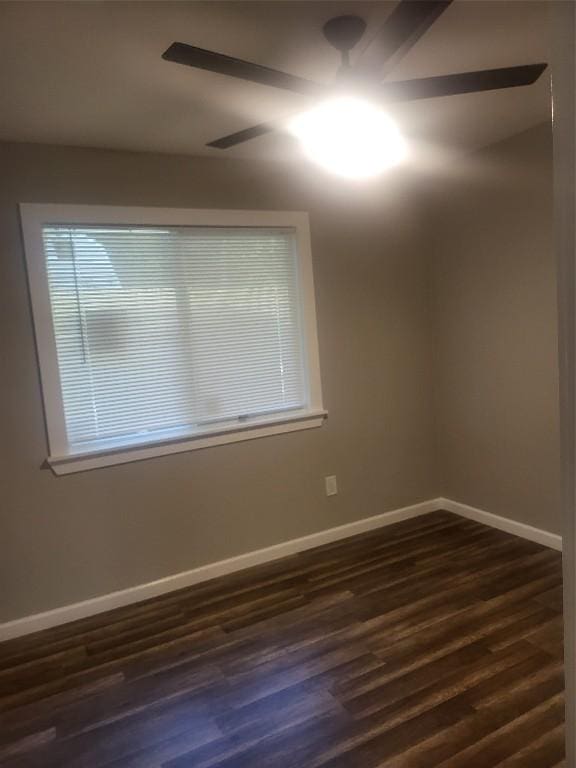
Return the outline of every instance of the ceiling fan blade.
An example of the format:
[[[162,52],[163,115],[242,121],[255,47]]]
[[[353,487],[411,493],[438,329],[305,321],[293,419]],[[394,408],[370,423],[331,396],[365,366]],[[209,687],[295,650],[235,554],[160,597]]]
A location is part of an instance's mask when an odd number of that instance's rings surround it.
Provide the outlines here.
[[[220,149],[226,149],[232,147],[276,130],[277,126],[272,123],[263,123],[220,138],[209,143],[206,146],[214,147]]]
[[[237,78],[302,94],[316,96],[323,94],[326,88],[320,84],[283,72],[253,63],[179,42],[174,42],[162,55],[163,59],[180,64],[202,69]]]
[[[535,64],[477,71],[403,81],[384,83],[383,94],[387,101],[407,101],[501,89],[523,86],[532,84],[537,80],[547,67],[546,63]]]
[[[356,69],[360,74],[381,77],[384,73],[384,65],[388,64],[387,71],[403,57],[446,9],[451,4],[452,0],[401,0],[388,17],[376,36],[360,56]]]

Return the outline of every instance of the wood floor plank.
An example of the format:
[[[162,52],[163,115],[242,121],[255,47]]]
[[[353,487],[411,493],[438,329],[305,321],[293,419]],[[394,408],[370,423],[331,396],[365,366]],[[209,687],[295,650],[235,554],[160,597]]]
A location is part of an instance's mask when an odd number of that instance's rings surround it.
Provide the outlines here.
[[[544,734],[562,724],[564,719],[564,706],[562,694],[558,694],[503,727],[498,729],[454,756],[440,763],[441,768],[492,768],[512,756]],[[530,765],[530,757],[525,764]]]
[[[563,735],[562,582],[560,553],[445,512],[437,512],[149,600],[0,645],[0,768],[466,768],[563,768]]]
[[[564,741],[564,729],[563,725],[559,725],[531,742],[507,759],[502,762],[498,763],[497,768],[523,768],[528,762],[532,768],[552,768],[563,757],[565,748]]]

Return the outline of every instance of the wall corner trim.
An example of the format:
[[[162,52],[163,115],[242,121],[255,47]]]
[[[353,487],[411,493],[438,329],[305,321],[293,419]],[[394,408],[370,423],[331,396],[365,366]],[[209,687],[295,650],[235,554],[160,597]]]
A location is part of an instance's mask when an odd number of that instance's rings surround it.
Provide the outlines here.
[[[480,523],[558,550],[562,550],[562,540],[560,536],[445,498],[436,498],[311,534],[173,575],[164,578],[44,612],[20,618],[0,624],[0,641],[8,640],[105,612],[255,566],[269,562],[316,547],[439,510],[445,510]]]

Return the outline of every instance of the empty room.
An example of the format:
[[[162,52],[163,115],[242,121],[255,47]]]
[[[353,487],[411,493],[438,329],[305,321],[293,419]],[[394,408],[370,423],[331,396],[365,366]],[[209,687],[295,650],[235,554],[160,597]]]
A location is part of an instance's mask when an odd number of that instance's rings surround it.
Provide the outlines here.
[[[0,767],[9,768],[574,768],[572,631],[574,454],[572,173],[574,8],[568,0],[79,1],[0,2],[0,548]]]

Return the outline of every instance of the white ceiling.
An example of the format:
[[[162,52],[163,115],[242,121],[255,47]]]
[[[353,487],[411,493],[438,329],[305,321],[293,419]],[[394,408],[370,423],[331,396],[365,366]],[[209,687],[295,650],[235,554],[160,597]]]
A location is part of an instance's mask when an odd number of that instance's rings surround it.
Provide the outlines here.
[[[323,41],[321,25],[334,14],[354,13],[365,17],[369,29],[359,48],[366,44],[395,4],[390,2],[341,1],[195,2],[0,2],[0,140],[51,143],[145,151],[222,155],[223,151],[204,147],[207,141],[262,121],[292,115],[311,103],[305,97],[162,61],[161,53],[176,40],[243,58],[322,82],[330,82],[339,63],[337,53]],[[547,3],[531,0],[456,0],[390,75],[391,80],[549,60]],[[453,150],[470,150],[499,140],[549,119],[550,109],[548,70],[534,86],[396,105],[391,110],[414,143]],[[295,148],[288,136],[276,135],[255,140],[225,153],[231,157],[291,158]]]

